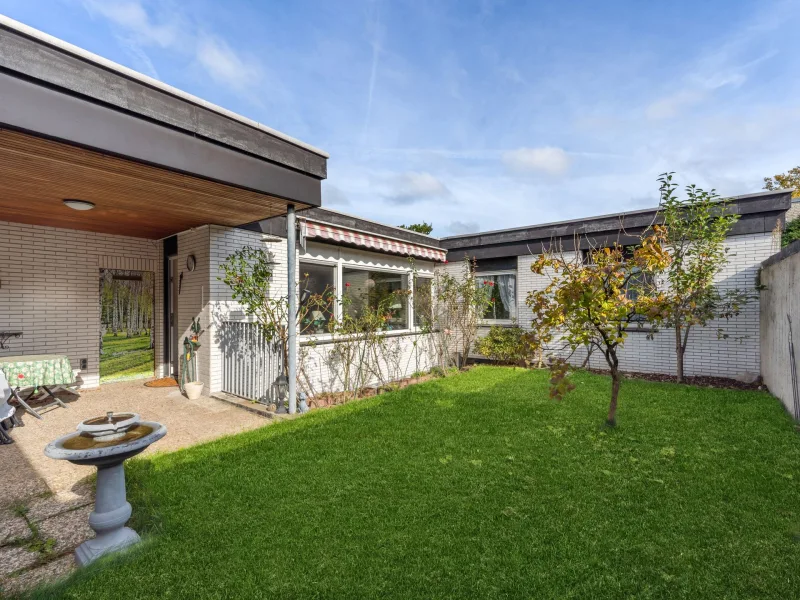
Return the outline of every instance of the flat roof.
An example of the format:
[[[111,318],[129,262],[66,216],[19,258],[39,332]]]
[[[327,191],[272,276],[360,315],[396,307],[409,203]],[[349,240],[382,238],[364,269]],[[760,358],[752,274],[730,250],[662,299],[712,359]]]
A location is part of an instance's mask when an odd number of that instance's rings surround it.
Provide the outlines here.
[[[647,230],[658,218],[659,207],[527,226],[452,236],[441,238],[441,245],[449,251],[460,251],[477,258],[495,258],[540,252],[558,239],[565,250],[570,249],[576,244],[580,247],[617,242],[624,245],[634,243],[641,232]],[[753,234],[772,231],[791,205],[791,190],[768,191],[729,197],[732,211],[741,216],[731,231],[731,235]]]
[[[129,78],[134,79],[177,97],[260,130],[325,158],[329,158],[329,154],[324,151],[265,125],[254,120],[238,114],[148,76],[93,53],[10,18],[0,13],[0,25],[80,58],[109,70],[114,71]]]
[[[621,218],[652,214],[658,211],[658,207],[643,209],[583,217],[568,220],[548,222],[518,227],[492,230],[442,237],[441,240],[453,240],[478,236],[520,231],[530,230],[534,228],[550,228],[564,225],[568,225],[590,221]],[[791,193],[791,190],[764,190],[766,191],[728,197],[723,200],[734,201],[751,199]]]

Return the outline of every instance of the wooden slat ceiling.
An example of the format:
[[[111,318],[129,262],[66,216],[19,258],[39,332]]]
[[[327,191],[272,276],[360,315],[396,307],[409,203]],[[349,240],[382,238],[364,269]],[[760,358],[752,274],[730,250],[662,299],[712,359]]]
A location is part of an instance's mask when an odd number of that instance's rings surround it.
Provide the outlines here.
[[[204,224],[213,224],[234,226],[286,213],[285,200],[92,151],[10,130],[0,129],[0,220],[157,239]],[[93,202],[96,206],[90,211],[76,211],[65,206],[61,200],[70,198]]]

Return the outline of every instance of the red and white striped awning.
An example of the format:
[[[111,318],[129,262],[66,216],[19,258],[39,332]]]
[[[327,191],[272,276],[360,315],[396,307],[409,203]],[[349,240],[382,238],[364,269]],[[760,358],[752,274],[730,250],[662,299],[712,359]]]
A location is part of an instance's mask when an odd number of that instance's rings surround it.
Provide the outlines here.
[[[445,262],[447,254],[445,250],[411,243],[397,239],[379,236],[303,219],[300,223],[301,229],[301,237],[323,239],[350,244],[383,252],[421,258],[434,261]]]

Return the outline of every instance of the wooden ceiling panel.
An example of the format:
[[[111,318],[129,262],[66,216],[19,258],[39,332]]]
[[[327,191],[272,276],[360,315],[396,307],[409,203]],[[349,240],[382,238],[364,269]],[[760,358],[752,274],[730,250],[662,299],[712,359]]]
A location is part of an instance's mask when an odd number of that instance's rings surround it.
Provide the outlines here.
[[[234,226],[286,213],[287,202],[282,199],[53,141],[10,130],[0,129],[0,220],[157,239],[198,226],[209,224]],[[94,202],[95,208],[89,211],[76,211],[64,205],[62,200],[69,198]]]

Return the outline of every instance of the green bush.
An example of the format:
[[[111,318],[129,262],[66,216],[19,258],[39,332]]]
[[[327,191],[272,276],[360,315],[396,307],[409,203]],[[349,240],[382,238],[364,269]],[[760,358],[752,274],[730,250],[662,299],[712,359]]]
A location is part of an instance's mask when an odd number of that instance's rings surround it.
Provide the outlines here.
[[[785,229],[782,236],[782,247],[785,247],[791,243],[795,241],[800,239],[800,218],[796,218],[788,224]]]
[[[518,326],[507,327],[492,326],[488,334],[475,342],[474,347],[475,351],[486,358],[500,363],[527,366],[533,361],[538,346],[533,338],[531,333]]]

